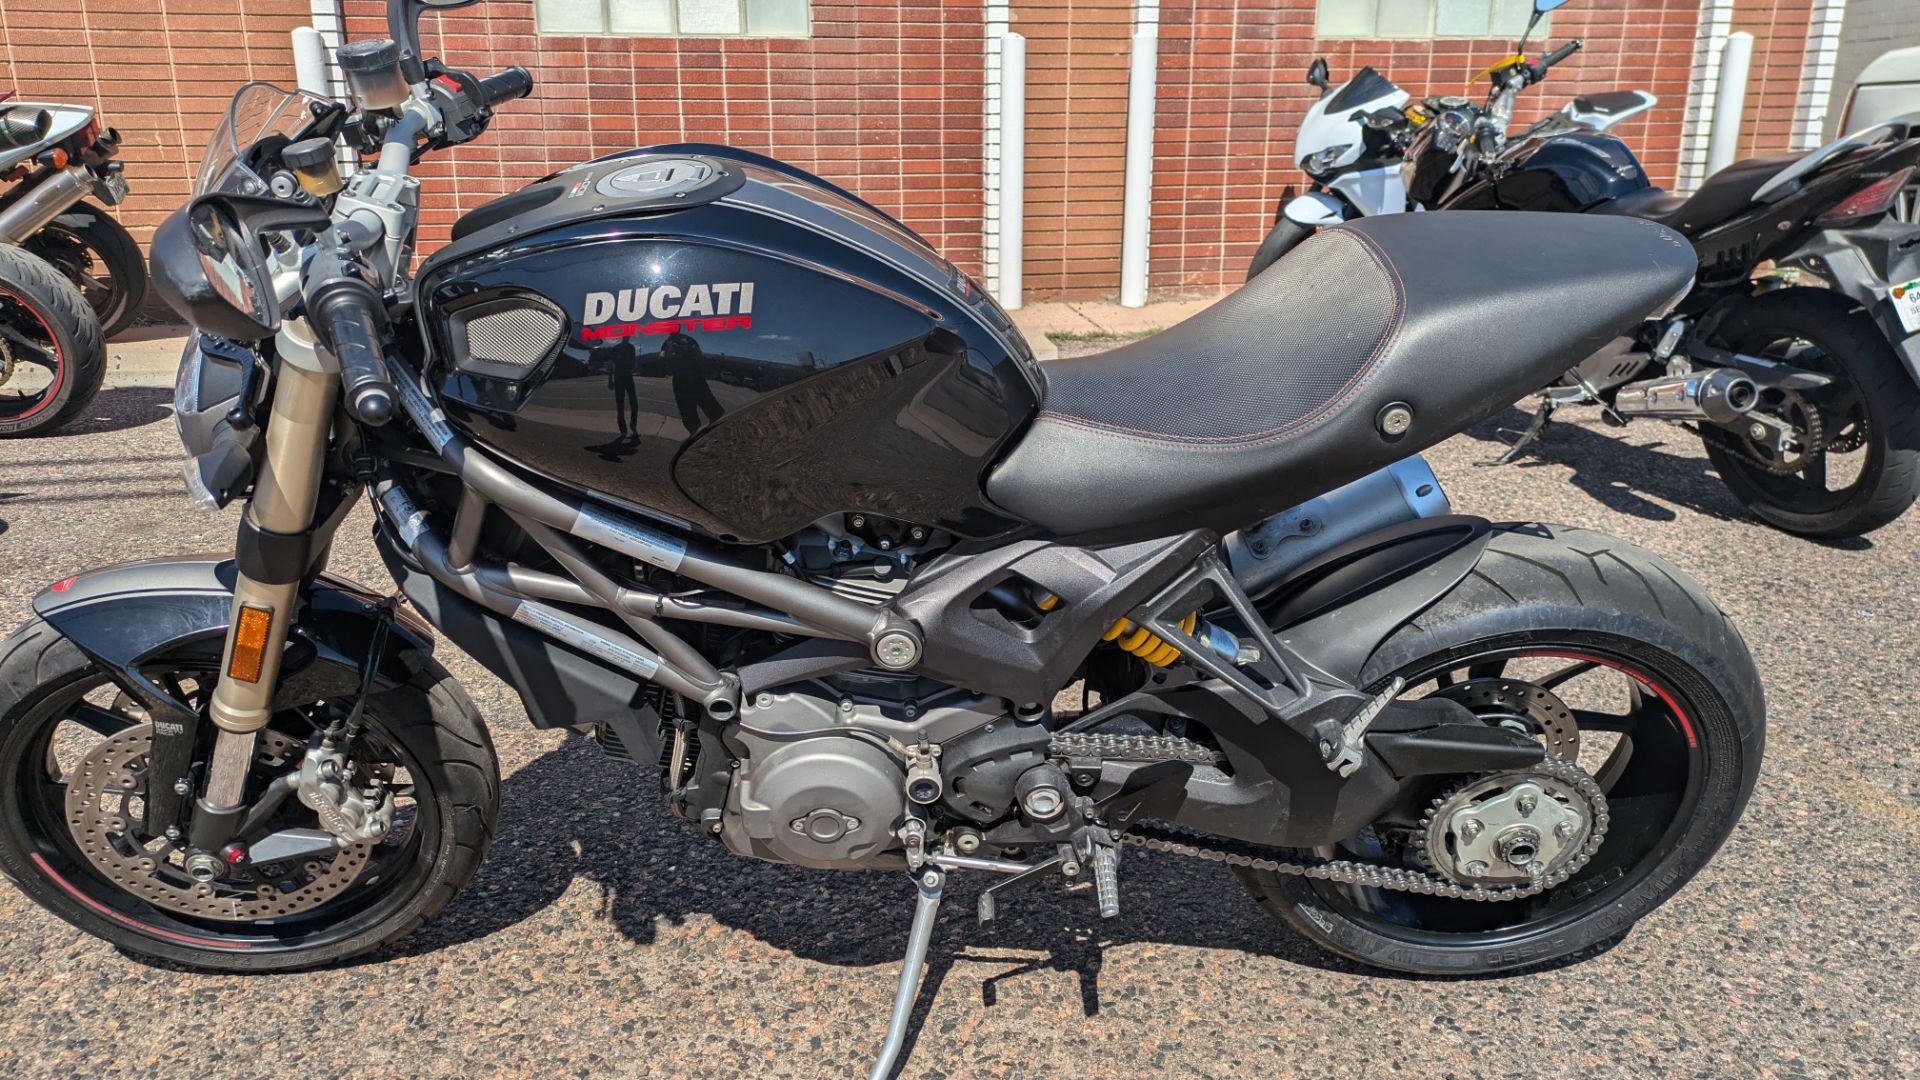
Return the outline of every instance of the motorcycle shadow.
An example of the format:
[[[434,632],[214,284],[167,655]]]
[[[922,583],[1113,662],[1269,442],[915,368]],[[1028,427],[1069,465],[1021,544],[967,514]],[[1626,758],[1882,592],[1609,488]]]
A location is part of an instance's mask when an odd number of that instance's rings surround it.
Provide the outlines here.
[[[650,772],[609,759],[589,739],[571,739],[505,779],[498,834],[481,873],[446,912],[390,951],[376,952],[367,961],[426,954],[507,931],[553,904],[581,877],[601,889],[600,914],[637,946],[654,943],[661,920],[673,925],[701,913],[804,960],[842,966],[898,966],[905,948],[915,892],[903,873],[823,871],[738,858],[668,813]],[[949,877],[919,1005],[923,1012],[954,964],[1005,966],[982,983],[983,1006],[995,1005],[1001,983],[1038,971],[1062,971],[1078,976],[1085,1015],[1100,1013],[1099,977],[1107,945],[1163,944],[1258,953],[1298,965],[1351,974],[1400,978],[1326,953],[1267,917],[1225,866],[1133,851],[1122,864],[1122,915],[1100,921],[1087,885],[1069,892],[1053,882],[1001,898],[993,930],[980,929],[975,920],[977,896],[995,878],[965,871]],[[1604,947],[1551,965],[1556,968],[1604,951]]]
[[[45,437],[55,438],[112,433],[142,427],[168,419],[172,416],[173,391],[165,388],[138,386],[134,387],[108,387],[101,389],[80,416],[46,433]]]
[[[1679,508],[1723,521],[1756,522],[1725,486],[1689,431],[1641,420],[1616,435],[1603,428],[1596,409],[1562,410],[1559,418],[1513,464],[1481,470],[1458,486],[1464,490],[1477,478],[1498,474],[1500,468],[1536,468],[1555,464],[1573,470],[1567,483],[1615,512],[1655,522],[1677,521]],[[1464,432],[1462,436],[1488,444],[1487,461],[1495,457],[1527,427],[1531,416],[1514,407]],[[1846,549],[1864,549],[1873,545],[1863,537],[1834,543]]]

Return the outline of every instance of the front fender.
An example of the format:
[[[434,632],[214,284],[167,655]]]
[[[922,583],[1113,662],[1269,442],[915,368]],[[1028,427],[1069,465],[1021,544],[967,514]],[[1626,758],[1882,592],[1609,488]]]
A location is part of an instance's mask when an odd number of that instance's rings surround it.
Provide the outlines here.
[[[1336,196],[1318,191],[1300,195],[1289,201],[1283,209],[1283,216],[1297,224],[1310,227],[1320,227],[1340,224],[1347,217],[1345,204]]]
[[[138,677],[138,667],[154,658],[202,648],[217,659],[229,623],[236,569],[231,556],[170,557],[122,564],[78,574],[45,589],[32,603],[37,614],[89,656],[112,671]],[[321,573],[301,590],[301,609],[292,624],[278,698],[310,701],[330,693],[357,692],[361,665],[371,644],[381,595],[337,575]],[[399,610],[374,673],[377,691],[407,683],[433,649],[430,629],[416,616]]]
[[[154,728],[146,811],[148,828],[157,830],[182,822],[186,803],[172,782],[188,777],[203,748],[206,723],[201,711],[177,697],[169,680],[154,681],[143,670],[163,658],[175,667],[183,660],[217,670],[231,611],[236,568],[231,556],[169,558],[123,564],[87,572],[56,583],[34,598],[35,613],[106,670],[115,683],[144,707]],[[343,578],[322,573],[306,584],[300,593],[301,605],[291,626],[273,703],[278,708],[358,695],[363,664],[374,639],[380,596]],[[374,669],[372,698],[408,683],[431,655],[432,641],[426,627],[411,615],[398,611]]]

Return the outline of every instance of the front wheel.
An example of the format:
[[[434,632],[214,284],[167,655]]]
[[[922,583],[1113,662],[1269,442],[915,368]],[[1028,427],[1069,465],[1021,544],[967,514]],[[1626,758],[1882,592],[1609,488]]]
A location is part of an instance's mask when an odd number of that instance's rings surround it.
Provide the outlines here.
[[[261,816],[242,833],[246,849],[211,871],[190,859],[179,830],[151,829],[144,813],[154,722],[116,680],[44,621],[34,620],[0,645],[0,869],[33,901],[77,927],[127,951],[203,970],[229,972],[283,971],[337,962],[395,940],[441,910],[477,870],[491,837],[498,799],[498,771],[492,747],[472,705],[444,669],[429,661],[405,684],[368,697],[362,734],[349,747],[344,783],[382,796],[392,812],[377,841],[316,849],[312,838],[328,838],[316,815],[295,792],[271,801],[276,781],[297,773],[310,743],[351,701],[316,701],[283,707],[258,735],[245,798]],[[220,640],[214,639],[141,664],[140,675],[202,713],[218,668]]]
[[[1841,295],[1822,289],[1794,288],[1753,297],[1722,322],[1716,333],[1717,343],[1734,352],[1779,361],[1830,377],[1828,385],[1810,390],[1764,389],[1755,410],[1791,427],[1795,445],[1780,450],[1764,422],[1749,437],[1714,427],[1703,427],[1706,454],[1732,493],[1758,518],[1785,531],[1809,537],[1842,538],[1862,535],[1898,519],[1920,493],[1920,390],[1873,320]]]
[[[1258,901],[1275,917],[1329,950],[1373,966],[1425,974],[1488,972],[1535,965],[1616,939],[1700,871],[1730,833],[1755,783],[1763,749],[1764,699],[1757,669],[1732,624],[1683,573],[1653,555],[1598,533],[1547,525],[1501,526],[1473,574],[1383,645],[1364,674],[1373,687],[1404,677],[1404,697],[1447,697],[1491,722],[1538,738],[1566,776],[1496,775],[1439,778],[1414,806],[1318,856],[1396,865],[1473,887],[1525,884],[1530,860],[1552,857],[1556,837],[1532,825],[1568,819],[1587,777],[1605,798],[1605,831],[1596,848],[1563,882],[1520,900],[1480,901],[1333,883],[1249,868],[1238,871]],[[1567,826],[1567,845],[1581,842],[1586,825]]]

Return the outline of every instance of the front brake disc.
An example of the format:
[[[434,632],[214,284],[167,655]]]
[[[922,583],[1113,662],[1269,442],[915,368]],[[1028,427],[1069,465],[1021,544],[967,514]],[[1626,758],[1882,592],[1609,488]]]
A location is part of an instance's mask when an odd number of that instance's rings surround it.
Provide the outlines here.
[[[374,845],[362,844],[298,861],[233,867],[212,882],[194,881],[184,869],[185,850],[164,837],[142,837],[152,725],[142,723],[102,739],[85,754],[66,785],[65,810],[67,829],[84,857],[116,887],[159,908],[193,917],[243,922],[284,917],[310,911],[342,892],[365,868]],[[302,743],[269,728],[259,733],[255,761],[281,766],[305,752]]]

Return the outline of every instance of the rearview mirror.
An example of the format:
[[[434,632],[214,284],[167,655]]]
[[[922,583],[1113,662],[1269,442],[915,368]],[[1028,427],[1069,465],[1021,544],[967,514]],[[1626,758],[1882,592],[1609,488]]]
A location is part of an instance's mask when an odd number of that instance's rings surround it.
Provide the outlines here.
[[[403,70],[409,84],[424,81],[425,73],[419,42],[418,27],[420,16],[429,10],[448,10],[468,6],[480,0],[388,0],[389,36],[402,47],[403,59]]]
[[[1547,13],[1565,4],[1568,0],[1534,0],[1534,10],[1537,15]]]
[[[1364,114],[1362,120],[1365,126],[1377,130],[1386,130],[1397,126],[1405,120],[1405,115],[1403,111],[1397,108],[1385,108]]]
[[[1329,88],[1329,68],[1324,58],[1314,58],[1309,67],[1306,78],[1307,83],[1317,87],[1324,91]]]

